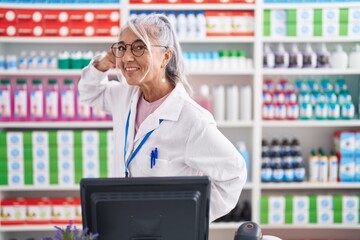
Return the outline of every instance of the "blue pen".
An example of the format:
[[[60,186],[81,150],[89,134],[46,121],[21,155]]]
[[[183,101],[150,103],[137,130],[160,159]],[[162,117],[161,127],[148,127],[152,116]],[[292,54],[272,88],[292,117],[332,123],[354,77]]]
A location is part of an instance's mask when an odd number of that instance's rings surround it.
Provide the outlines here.
[[[151,151],[150,162],[150,168],[152,168],[154,164],[154,159],[155,155],[153,150]]]

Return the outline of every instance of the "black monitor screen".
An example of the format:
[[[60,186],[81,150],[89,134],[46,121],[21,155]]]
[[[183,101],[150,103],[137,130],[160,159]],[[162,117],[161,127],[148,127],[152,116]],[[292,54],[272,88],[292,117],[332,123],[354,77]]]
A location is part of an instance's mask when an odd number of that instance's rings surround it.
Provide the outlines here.
[[[131,178],[96,178],[82,179],[80,185],[83,228],[87,227],[93,233],[99,233],[99,240],[207,240],[209,227],[210,182],[209,177],[199,177],[192,176],[188,177],[153,177]]]

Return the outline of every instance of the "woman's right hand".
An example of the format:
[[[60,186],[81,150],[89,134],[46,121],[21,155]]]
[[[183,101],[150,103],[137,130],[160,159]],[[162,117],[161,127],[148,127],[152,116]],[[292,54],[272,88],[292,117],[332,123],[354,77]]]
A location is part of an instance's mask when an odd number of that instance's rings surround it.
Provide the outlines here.
[[[112,52],[111,47],[107,52],[105,56],[103,56],[100,60],[94,61],[93,66],[100,71],[105,72],[109,70],[110,69],[115,68],[116,64],[116,59]]]

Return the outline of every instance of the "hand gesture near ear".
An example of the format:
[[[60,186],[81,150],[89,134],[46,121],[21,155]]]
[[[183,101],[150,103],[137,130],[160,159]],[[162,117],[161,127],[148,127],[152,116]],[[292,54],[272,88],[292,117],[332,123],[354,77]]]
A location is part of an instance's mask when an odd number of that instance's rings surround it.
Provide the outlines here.
[[[95,68],[99,70],[100,71],[105,72],[109,70],[110,69],[115,68],[116,64],[116,59],[112,52],[111,47],[107,52],[105,56],[104,56],[99,60],[95,60],[93,64]]]

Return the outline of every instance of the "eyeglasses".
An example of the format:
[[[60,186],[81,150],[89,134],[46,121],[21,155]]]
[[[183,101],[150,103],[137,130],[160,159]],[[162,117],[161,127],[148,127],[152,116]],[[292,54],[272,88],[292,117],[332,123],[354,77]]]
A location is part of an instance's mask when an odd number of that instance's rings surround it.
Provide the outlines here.
[[[130,46],[131,51],[133,55],[137,57],[141,57],[144,53],[147,48],[147,47],[142,40],[136,40],[131,44],[125,44],[122,42],[114,43],[111,47],[113,55],[118,58],[122,58],[124,56],[127,49],[127,46]],[[168,46],[156,45],[150,45],[153,47],[164,47],[162,48],[168,49]]]

